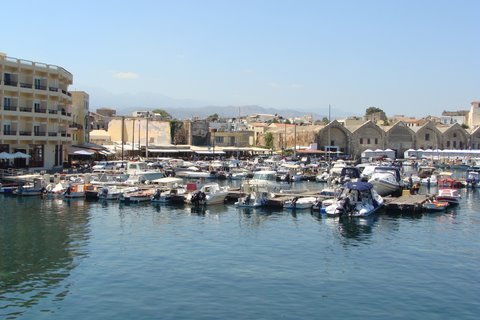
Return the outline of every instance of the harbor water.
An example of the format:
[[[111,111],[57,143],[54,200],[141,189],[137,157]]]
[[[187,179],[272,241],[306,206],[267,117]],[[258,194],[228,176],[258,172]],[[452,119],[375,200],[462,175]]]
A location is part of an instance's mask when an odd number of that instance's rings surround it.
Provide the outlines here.
[[[90,202],[83,200],[42,199],[0,196],[0,319],[350,319],[477,319],[480,312],[480,191],[463,189],[461,205],[444,213],[426,214],[396,214],[381,212],[367,219],[355,218],[340,219],[323,217],[305,210],[295,212],[269,209],[238,209],[231,205],[215,205],[202,210],[180,205],[123,205],[116,202]],[[298,183],[301,188],[316,189],[318,185],[311,182]]]

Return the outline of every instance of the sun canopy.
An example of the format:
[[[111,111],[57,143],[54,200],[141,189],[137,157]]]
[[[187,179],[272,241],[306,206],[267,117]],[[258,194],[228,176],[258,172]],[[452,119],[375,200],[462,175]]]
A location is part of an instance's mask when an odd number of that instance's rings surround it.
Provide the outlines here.
[[[12,154],[5,152],[1,152],[0,155],[0,159],[14,159],[14,156]]]
[[[361,181],[359,182],[348,182],[345,184],[345,188],[348,189],[362,191],[372,190],[373,186],[371,183],[365,182],[361,182]]]

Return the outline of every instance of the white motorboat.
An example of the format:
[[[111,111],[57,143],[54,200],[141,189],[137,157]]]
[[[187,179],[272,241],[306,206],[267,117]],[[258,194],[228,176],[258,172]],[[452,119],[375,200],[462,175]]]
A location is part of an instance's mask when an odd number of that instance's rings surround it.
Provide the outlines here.
[[[307,197],[299,198],[301,197],[296,197],[291,200],[288,200],[284,203],[283,208],[286,209],[290,209],[294,210],[301,209],[311,209],[313,205],[317,200],[315,197]]]
[[[203,186],[200,190],[187,194],[185,202],[189,204],[200,205],[208,205],[219,204],[224,203],[225,199],[228,194],[228,187],[221,187],[216,183],[211,183]]]
[[[46,195],[49,197],[58,197],[62,195],[65,192],[66,188],[63,183],[58,182],[60,183],[52,183],[48,184],[45,188]]]
[[[249,180],[249,184],[252,186],[262,186],[266,187],[276,185],[276,180],[277,172],[272,170],[263,170],[259,171],[255,171],[251,180]]]
[[[244,197],[239,198],[237,202],[235,202],[235,206],[237,207],[248,208],[253,208],[260,207],[266,205],[266,204],[268,200],[268,192],[262,192],[252,191]]]
[[[182,185],[183,181],[182,179],[173,177],[167,177],[152,181],[152,183],[158,184],[158,187],[153,195],[152,194],[151,201],[154,203],[167,203],[171,202],[176,199],[179,199],[187,194],[186,188]]]
[[[42,195],[45,191],[44,181],[41,179],[34,179],[33,183],[23,184],[25,185],[20,185],[17,189],[12,192],[13,195],[22,196],[38,196]]]
[[[68,185],[66,189],[63,194],[63,197],[67,199],[78,198],[84,198],[85,196],[85,188],[84,184],[71,184],[73,185]]]
[[[123,193],[120,198],[120,201],[126,203],[134,203],[147,202],[151,201],[151,198],[155,191],[153,188],[152,189],[142,190],[127,193]]]
[[[371,215],[383,206],[384,200],[374,189],[372,184],[367,182],[357,181],[359,182],[350,182],[346,183],[340,196],[336,200],[336,201],[325,209],[327,216],[355,216],[362,217]]]
[[[157,179],[158,179],[164,176],[163,172],[156,170],[151,170],[146,162],[127,162],[127,168],[126,172],[129,176],[128,177],[128,182],[137,183],[143,183]]]
[[[458,189],[448,188],[442,188],[444,189],[439,189],[438,192],[437,196],[435,197],[437,201],[448,202],[450,206],[451,205],[458,205],[460,202],[461,196]]]
[[[368,182],[372,184],[375,190],[380,196],[384,196],[393,194],[400,193],[403,186],[403,182],[401,181],[399,169],[395,167],[379,166],[374,169],[373,174]]]
[[[330,174],[326,171],[323,172],[317,175],[316,176],[315,178],[316,182],[320,182],[324,183],[327,182],[330,176]]]
[[[132,187],[128,187],[108,186],[104,186],[98,193],[98,198],[104,200],[119,200],[124,193],[130,193],[138,191],[138,189],[136,186]]]

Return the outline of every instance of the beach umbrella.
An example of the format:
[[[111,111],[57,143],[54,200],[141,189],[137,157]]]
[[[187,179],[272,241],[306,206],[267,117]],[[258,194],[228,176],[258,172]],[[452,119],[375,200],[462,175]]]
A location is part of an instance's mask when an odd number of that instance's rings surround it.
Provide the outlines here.
[[[94,154],[94,152],[90,152],[85,150],[78,150],[73,153],[76,155],[85,155],[90,156]]]
[[[1,152],[0,155],[0,159],[12,159],[14,158],[12,154],[5,152]]]
[[[22,158],[24,159],[31,158],[31,156],[27,154],[20,152],[16,152],[13,154],[13,158]]]

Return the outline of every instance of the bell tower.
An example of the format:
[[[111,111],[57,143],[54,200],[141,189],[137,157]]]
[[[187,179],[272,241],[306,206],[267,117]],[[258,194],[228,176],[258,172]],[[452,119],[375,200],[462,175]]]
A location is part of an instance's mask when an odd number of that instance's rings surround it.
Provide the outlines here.
[[[471,102],[471,107],[469,112],[468,123],[469,127],[472,129],[476,127],[480,126],[480,101],[475,101]]]

